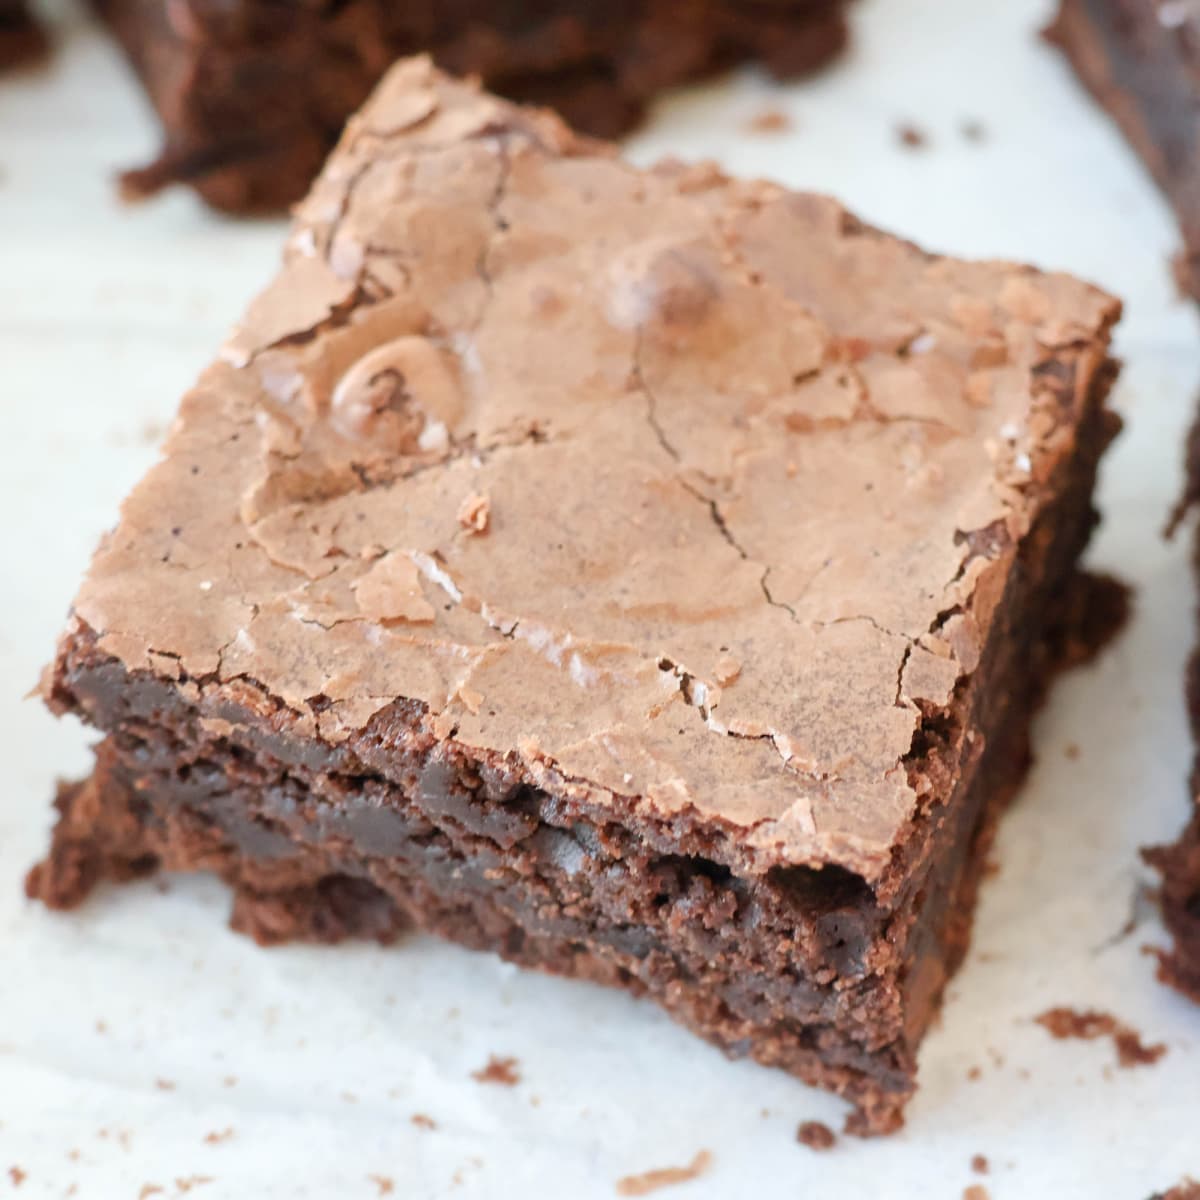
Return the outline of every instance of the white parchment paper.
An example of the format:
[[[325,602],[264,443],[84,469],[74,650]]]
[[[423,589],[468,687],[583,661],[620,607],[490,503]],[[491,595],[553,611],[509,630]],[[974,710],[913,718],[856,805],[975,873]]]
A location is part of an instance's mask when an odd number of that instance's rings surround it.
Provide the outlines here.
[[[1196,312],[1175,297],[1166,262],[1177,241],[1170,215],[1131,154],[1035,32],[1049,14],[1046,0],[859,0],[855,49],[841,67],[807,86],[779,89],[751,71],[668,102],[630,150],[642,162],[667,152],[838,194],[868,219],[947,252],[1020,258],[1086,275],[1128,300],[1118,348],[1128,362],[1116,398],[1130,425],[1107,462],[1100,496],[1106,517],[1091,558],[1137,584],[1137,620],[1099,664],[1063,679],[1037,725],[1038,766],[1003,828],[977,919],[974,947],[922,1055],[922,1090],[899,1137],[814,1153],[793,1140],[799,1120],[842,1121],[842,1105],[779,1074],[722,1058],[647,1005],[596,988],[524,974],[496,960],[418,938],[396,948],[258,949],[225,929],[229,897],[210,880],[174,880],[103,891],[77,916],[53,916],[22,900],[20,876],[44,848],[53,777],[85,769],[87,734],[22,698],[48,656],[81,570],[122,495],[146,467],[177,400],[254,290],[269,278],[282,240],[279,222],[224,222],[180,192],[136,209],[117,204],[109,174],[154,150],[155,124],[113,47],[80,17],[67,14],[62,49],[48,72],[0,79],[0,978],[0,1197],[344,1197],[513,1197],[613,1197],[618,1178],[712,1154],[708,1173],[667,1196],[957,1198],[974,1183],[993,1196],[1140,1200],[1200,1169],[1200,1011],[1157,985],[1142,945],[1163,939],[1156,917],[1133,900],[1146,875],[1136,848],[1174,834],[1184,819],[1190,751],[1181,698],[1182,669],[1194,637],[1186,542],[1166,546],[1157,535],[1180,483],[1181,444],[1200,378]],[[1102,1007],[1170,1048],[1157,1066],[1119,1071],[1109,1042],[1055,1042],[1031,1019],[1054,1004]],[[521,1082],[508,1089],[472,1079],[492,1054],[516,1058]],[[746,123],[769,105],[789,114],[789,132],[749,134]],[[910,122],[928,135],[921,149],[902,147],[896,127]],[[974,1154],[989,1158],[986,1178],[969,1169]]]

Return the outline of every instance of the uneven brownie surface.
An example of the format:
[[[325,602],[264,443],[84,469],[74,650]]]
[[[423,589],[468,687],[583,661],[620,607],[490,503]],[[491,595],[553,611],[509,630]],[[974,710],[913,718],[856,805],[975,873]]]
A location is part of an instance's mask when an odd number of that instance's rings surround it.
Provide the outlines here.
[[[1022,775],[1030,710],[1076,627],[1074,565],[1091,529],[1095,466],[1115,427],[1103,403],[1113,372],[1106,345],[1117,302],[1080,282],[1004,263],[968,264],[936,257],[860,224],[833,201],[675,164],[638,172],[549,117],[497,101],[413,61],[397,68],[358,118],[299,214],[279,279],[258,299],[183,407],[160,463],[132,495],[82,588],[46,694],[108,733],[92,783],[64,793],[55,851],[29,887],[52,904],[75,903],[96,878],[164,865],[218,870],[239,889],[239,923],[264,938],[393,932],[407,920],[522,961],[643,989],[708,1038],[847,1093],[871,1130],[891,1127],[912,1086],[915,1047],[966,940],[971,899],[994,813]]]
[[[1200,8],[1186,0],[1061,0],[1061,7],[1046,35],[1064,51],[1080,78],[1121,129],[1173,204],[1185,242],[1178,264],[1179,282],[1193,294],[1200,297],[1200,120]]]
[[[504,0],[321,1],[283,8],[269,0],[240,0],[232,4],[201,0],[92,0],[129,54],[165,124],[166,146],[158,162],[123,177],[127,192],[138,195],[176,181],[192,183],[210,203],[235,211],[280,208],[301,198],[351,113],[395,58],[427,50],[449,71],[479,76],[505,96],[556,107],[574,127],[598,136],[616,136],[637,123],[650,99],[664,89],[748,58],[760,61],[779,76],[794,76],[821,66],[840,51],[846,36],[841,0]]]

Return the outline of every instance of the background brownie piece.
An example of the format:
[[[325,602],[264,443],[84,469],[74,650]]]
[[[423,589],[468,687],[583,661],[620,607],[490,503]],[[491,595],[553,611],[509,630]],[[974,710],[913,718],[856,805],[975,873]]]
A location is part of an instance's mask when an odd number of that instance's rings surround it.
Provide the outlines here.
[[[973,899],[995,814],[1024,774],[1030,714],[1056,661],[1079,648],[1077,558],[1092,529],[1094,471],[1117,423],[1103,403],[1115,370],[1106,352],[1118,302],[1081,282],[1014,265],[945,260],[863,225],[832,200],[671,163],[640,172],[552,117],[497,101],[414,60],[389,73],[300,209],[281,271],[187,399],[159,463],[133,493],[90,571],[45,690],[54,707],[82,715],[105,733],[91,782],[61,792],[55,843],[28,890],[55,906],[77,903],[95,881],[162,867],[218,871],[236,890],[235,923],[262,940],[395,935],[407,922],[538,967],[644,992],[712,1042],[846,1094],[864,1131],[893,1129],[914,1086],[916,1048],[966,947]]]
[[[1183,0],[1061,0],[1061,8],[1046,36],[1064,51],[1082,81],[1117,123],[1170,199],[1181,228],[1185,248],[1176,265],[1181,287],[1200,299],[1200,7]]]
[[[1173,951],[1160,956],[1160,978],[1200,1002],[1200,813],[1199,811],[1177,844],[1149,851],[1147,857],[1163,874],[1161,894],[1164,920],[1174,939]],[[1193,715],[1197,701],[1193,684]],[[1193,679],[1197,670],[1193,667]]]
[[[23,0],[0,0],[0,69],[30,62],[41,58],[48,50],[48,42],[44,32],[31,15]]]
[[[1177,844],[1147,849],[1144,857],[1162,873],[1161,900],[1164,920],[1174,940],[1173,952],[1160,955],[1160,978],[1200,1002],[1200,756],[1198,752],[1192,773],[1191,788],[1196,805],[1193,817]],[[1200,502],[1200,421],[1199,417],[1191,429],[1187,453],[1187,487],[1173,519],[1171,530]],[[1187,675],[1186,696],[1193,735],[1200,748],[1200,647],[1192,655]],[[1195,535],[1194,560],[1196,571],[1200,576],[1200,535]]]
[[[579,129],[600,136],[616,136],[636,124],[650,98],[666,88],[750,57],[762,61],[777,75],[794,76],[824,65],[846,40],[840,0],[450,0],[417,0],[399,5],[386,0],[315,1],[283,6],[271,0],[92,0],[123,44],[163,121],[167,142],[159,161],[122,177],[127,193],[138,196],[175,181],[191,183],[209,203],[229,211],[277,210],[301,198],[350,115],[394,58],[426,49],[449,71],[479,75],[497,90],[516,98],[554,106]]]

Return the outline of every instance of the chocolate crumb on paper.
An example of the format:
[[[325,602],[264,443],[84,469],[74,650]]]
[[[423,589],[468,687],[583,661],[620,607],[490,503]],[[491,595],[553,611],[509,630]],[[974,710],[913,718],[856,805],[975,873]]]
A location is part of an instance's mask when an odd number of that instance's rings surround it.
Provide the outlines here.
[[[423,1113],[414,1113],[410,1119],[411,1123],[418,1128],[429,1131],[433,1131],[437,1129],[437,1125],[434,1119]]]
[[[510,1087],[517,1085],[520,1081],[519,1065],[517,1059],[512,1057],[499,1057],[492,1055],[484,1067],[472,1073],[472,1078],[481,1083],[493,1084]]]
[[[781,134],[789,132],[793,127],[792,117],[779,108],[769,107],[761,110],[750,118],[746,123],[746,127],[749,132],[760,134]]]
[[[27,1177],[27,1173],[19,1166],[13,1165],[8,1170],[8,1174],[14,1188],[20,1187]]]
[[[920,128],[914,124],[905,122],[897,125],[896,130],[896,135],[899,142],[905,149],[923,149],[928,145],[929,141],[928,135]]]
[[[234,1137],[234,1130],[231,1126],[221,1131],[212,1131],[205,1135],[203,1140],[205,1144],[216,1145],[229,1141]]]
[[[972,1157],[970,1165],[973,1171],[978,1174],[988,1174],[990,1167],[989,1160],[982,1154],[976,1154]]]
[[[806,1121],[797,1126],[796,1141],[816,1151],[825,1151],[831,1149],[835,1146],[837,1139],[833,1131],[824,1123],[817,1121]]]
[[[214,1182],[214,1177],[196,1174],[186,1177],[180,1177],[175,1179],[174,1183],[177,1192],[181,1194],[186,1194],[196,1187]]]
[[[987,1188],[978,1184],[973,1184],[965,1188],[962,1195],[962,1200],[991,1200],[990,1194]]]
[[[617,1181],[616,1192],[621,1197],[636,1197],[650,1194],[660,1189],[692,1181],[702,1176],[712,1164],[712,1156],[708,1150],[700,1150],[688,1166],[653,1169],[636,1175],[626,1176]]]
[[[164,1188],[160,1185],[153,1183],[145,1183],[141,1188],[138,1194],[138,1200],[147,1200],[151,1196],[164,1193]]]
[[[384,1196],[394,1193],[394,1181],[389,1177],[382,1175],[374,1174],[367,1177],[369,1181],[373,1182],[377,1186],[379,1196]]]
[[[1110,1014],[1097,1010],[1077,1010],[1067,1007],[1056,1007],[1043,1013],[1034,1019],[1056,1039],[1094,1040],[1103,1037],[1111,1038],[1117,1051],[1118,1064],[1125,1068],[1154,1064],[1166,1054],[1168,1048],[1164,1043],[1146,1044],[1137,1032]]]

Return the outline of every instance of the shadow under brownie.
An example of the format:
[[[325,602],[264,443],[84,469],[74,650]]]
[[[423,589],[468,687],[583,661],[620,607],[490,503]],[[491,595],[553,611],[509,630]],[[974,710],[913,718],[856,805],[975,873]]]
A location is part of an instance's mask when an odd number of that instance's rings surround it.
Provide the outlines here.
[[[609,138],[637,125],[651,99],[668,88],[747,60],[759,61],[779,77],[794,77],[815,70],[836,56],[847,40],[842,0],[445,0],[354,0],[281,6],[273,0],[92,0],[93,7],[122,43],[164,125],[165,148],[156,162],[122,176],[127,195],[142,196],[173,182],[190,183],[211,205],[234,212],[279,210],[302,198],[345,123],[396,57],[428,51],[449,71],[480,76],[496,90],[519,100],[553,106],[579,130]]]
[[[158,868],[217,871],[236,889],[235,924],[265,941],[365,934],[387,940],[410,923],[524,963],[644,992],[714,1043],[846,1095],[860,1133],[893,1130],[914,1087],[916,1049],[964,947],[991,823],[1027,767],[1029,719],[1053,668],[1083,651],[1108,592],[1075,572],[1096,517],[1090,504],[1097,463],[1119,424],[1104,402],[1115,372],[1107,344],[1119,303],[1081,282],[1016,265],[942,259],[860,223],[834,201],[671,162],[641,172],[545,113],[517,108],[411,60],[393,70],[348,131],[297,217],[282,269],[187,398],[159,463],[133,493],[90,570],[44,690],[53,708],[81,715],[105,733],[92,781],[63,790],[52,853],[29,877],[29,894],[66,908],[97,882]]]

